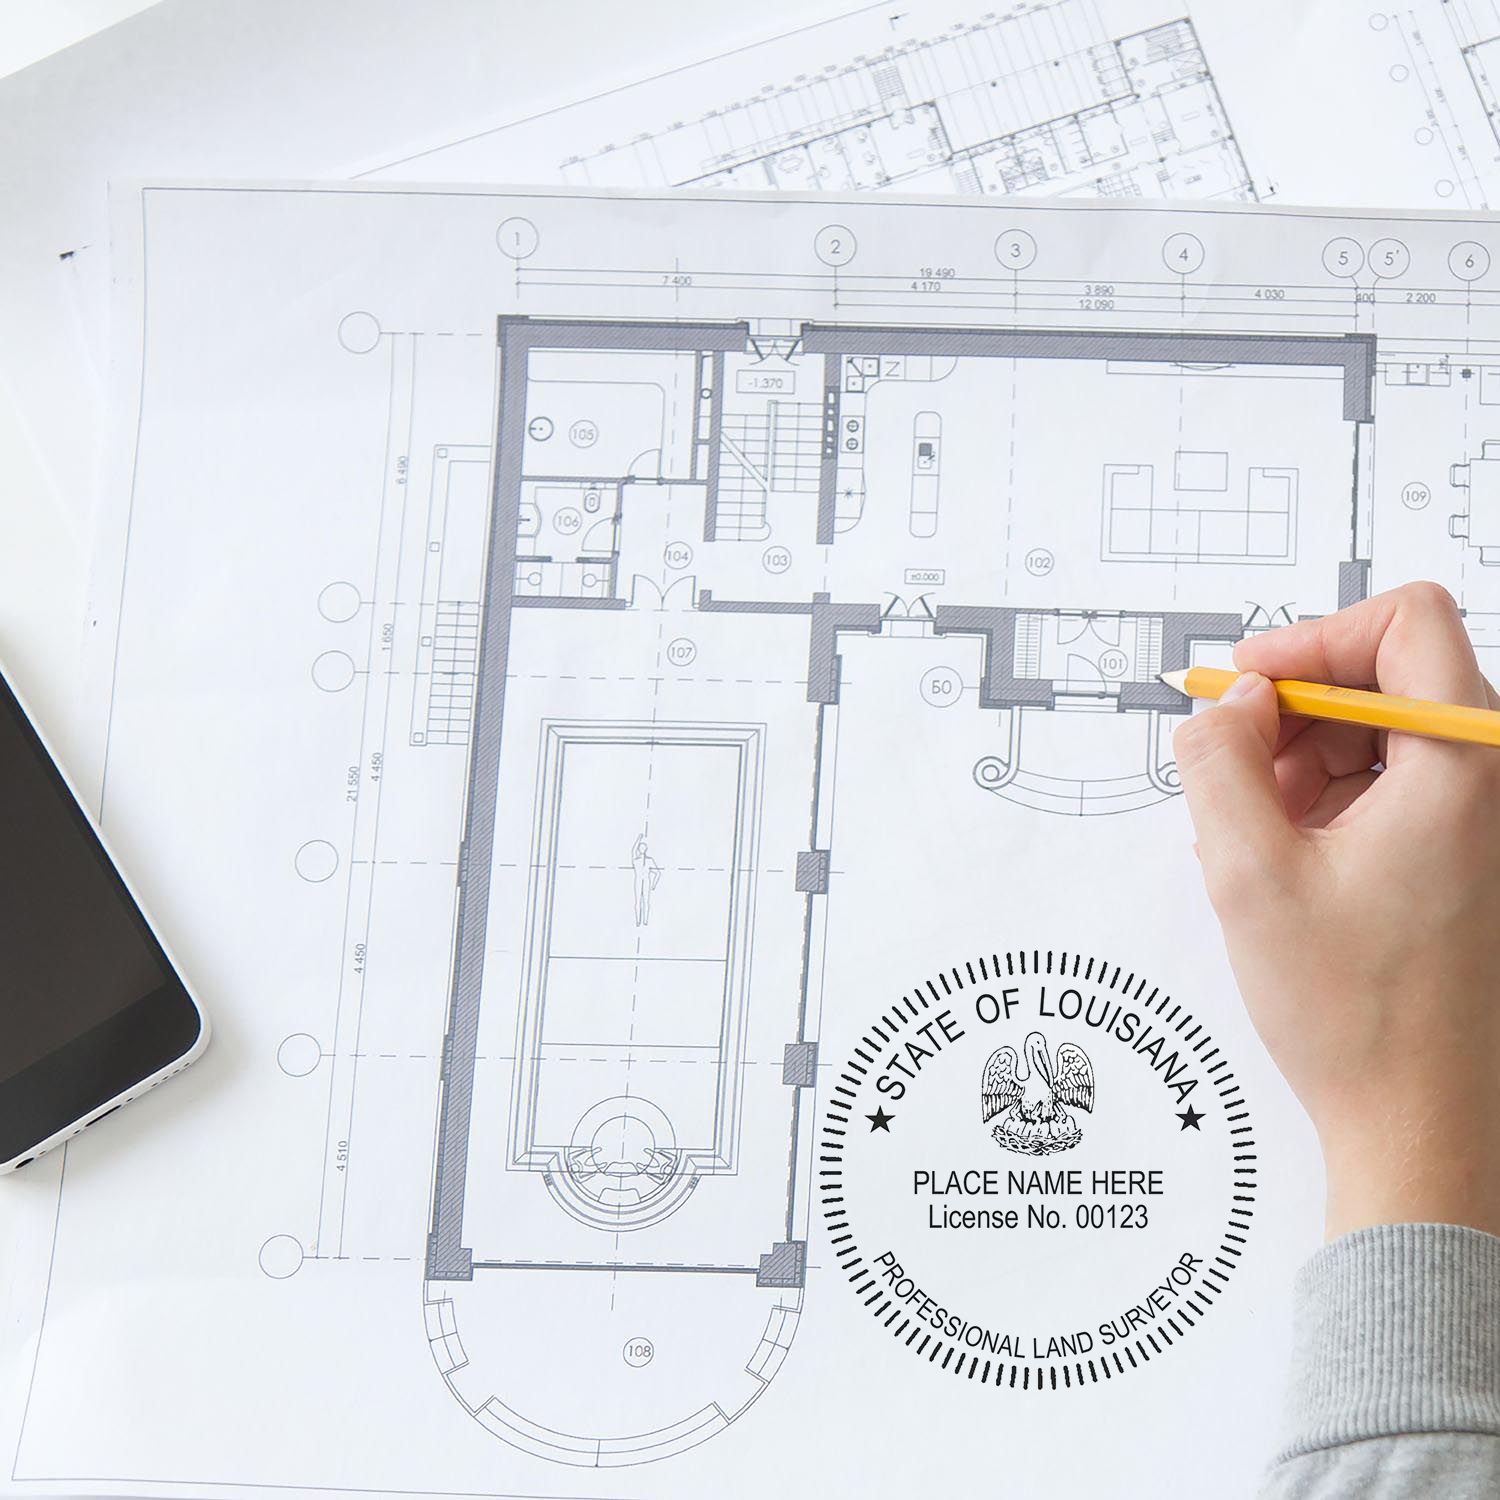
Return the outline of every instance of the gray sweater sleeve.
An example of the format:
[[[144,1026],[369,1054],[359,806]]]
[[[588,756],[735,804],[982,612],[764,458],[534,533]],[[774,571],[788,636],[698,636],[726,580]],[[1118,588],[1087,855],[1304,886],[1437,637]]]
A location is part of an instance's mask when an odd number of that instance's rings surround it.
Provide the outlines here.
[[[1442,1224],[1398,1224],[1359,1229],[1326,1244],[1298,1271],[1294,1287],[1293,1352],[1281,1446],[1265,1476],[1260,1500],[1323,1500],[1354,1495],[1379,1500],[1435,1495],[1461,1500],[1500,1496],[1500,1237],[1465,1227]]]

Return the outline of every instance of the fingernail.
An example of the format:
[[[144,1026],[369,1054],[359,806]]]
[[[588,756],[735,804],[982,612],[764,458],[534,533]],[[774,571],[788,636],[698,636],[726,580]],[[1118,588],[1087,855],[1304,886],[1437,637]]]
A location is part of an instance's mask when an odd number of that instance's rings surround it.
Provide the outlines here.
[[[1264,680],[1261,674],[1254,672],[1246,672],[1237,677],[1218,699],[1219,703],[1224,704],[1241,698],[1253,690]]]

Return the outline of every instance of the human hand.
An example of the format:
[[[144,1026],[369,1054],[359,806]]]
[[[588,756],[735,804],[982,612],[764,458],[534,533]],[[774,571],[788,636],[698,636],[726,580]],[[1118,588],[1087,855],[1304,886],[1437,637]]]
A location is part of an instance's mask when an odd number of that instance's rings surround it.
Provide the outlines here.
[[[1500,700],[1483,677],[1453,599],[1435,584],[1410,584],[1328,616],[1247,638],[1234,651],[1241,677],[1222,699],[1181,724],[1173,740],[1209,893],[1250,1018],[1317,1129],[1328,1172],[1327,1236],[1379,1222],[1452,1222],[1500,1234],[1500,751],[1279,715],[1270,678],[1297,678],[1494,709]]]

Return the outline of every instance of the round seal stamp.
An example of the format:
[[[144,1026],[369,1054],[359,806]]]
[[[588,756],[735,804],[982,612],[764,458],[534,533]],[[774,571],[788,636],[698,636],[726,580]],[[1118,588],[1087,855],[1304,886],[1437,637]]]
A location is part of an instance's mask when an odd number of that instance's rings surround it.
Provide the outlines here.
[[[1141,976],[1097,956],[1054,950],[1017,950],[971,960],[936,974],[873,1018],[836,1078],[819,1135],[821,1196],[833,1252],[876,1325],[909,1357],[962,1378],[1007,1389],[1071,1389],[1116,1379],[1168,1350],[1193,1330],[1227,1288],[1246,1246],[1256,1192],[1256,1150],[1246,1103],[1228,1058],[1186,1006]]]

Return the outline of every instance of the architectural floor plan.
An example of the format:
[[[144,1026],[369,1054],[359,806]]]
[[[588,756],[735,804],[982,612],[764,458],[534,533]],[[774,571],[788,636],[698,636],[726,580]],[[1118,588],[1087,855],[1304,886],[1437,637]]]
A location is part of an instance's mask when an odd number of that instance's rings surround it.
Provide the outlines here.
[[[1021,0],[988,9],[958,0],[914,0],[900,8],[868,5],[583,97],[530,115],[502,114],[462,135],[365,166],[359,175],[409,180],[539,182],[608,187],[714,186],[778,190],[952,192],[1010,195],[1282,201],[1356,206],[1486,208],[1500,191],[1500,152],[1494,130],[1494,51],[1500,18],[1493,0],[1411,0],[1399,6],[1271,0],[1254,8],[1213,0],[1172,7],[1149,0]]]
[[[1438,4],[1424,3],[1372,10],[1366,21],[1372,36],[1385,50],[1385,78],[1394,95],[1395,112],[1406,123],[1412,142],[1428,154],[1434,166],[1430,189],[1437,200],[1490,209],[1500,189],[1500,140],[1496,134],[1496,98],[1491,77],[1500,33],[1500,13],[1490,0],[1465,0]]]
[[[663,89],[657,80],[424,153],[396,167],[469,172],[500,155],[529,161],[529,177],[547,160],[546,178],[583,186],[678,186],[845,192],[897,188],[912,191],[1248,200],[1257,192],[1191,17],[1136,0],[1029,0],[994,12],[934,2],[899,11],[867,8],[808,28],[806,36],[783,38],[682,71]]]
[[[1452,588],[1492,674],[1500,641],[1500,245],[1483,222],[1253,209],[1100,208],[926,200],[271,187],[141,190],[127,207],[122,313],[149,308],[121,526],[100,566],[98,672],[111,706],[104,821],[125,854],[151,845],[147,898],[183,933],[186,965],[229,1017],[207,1059],[119,1126],[134,1148],[97,1167],[89,1140],[69,1152],[44,1307],[16,1309],[38,1336],[4,1376],[17,1394],[7,1470],[13,1488],[48,1493],[456,1492],[522,1496],[764,1494],[791,1470],[812,1488],[904,1494],[932,1474],[980,1474],[997,1430],[1022,1481],[1098,1482],[1107,1462],[1190,1488],[1253,1476],[1274,1419],[1288,1277],[1317,1223],[1305,1122],[1253,1041],[1206,923],[1169,743],[1184,708],[1156,674],[1223,657],[1239,637],[1423,574]],[[1017,1277],[1006,1305],[1103,1331],[1186,1310],[1143,1371],[1065,1335],[1073,1362],[1045,1393],[1009,1334],[975,1332],[1006,1357],[941,1377],[895,1347],[848,1286],[829,1153],[893,1117],[844,1102],[894,1003],[1051,968],[1055,949],[1109,955],[1091,1027],[1132,996],[1182,1036],[1183,1058],[1152,1043],[1186,1134],[1150,1135],[1150,1098],[1129,1105],[1103,1033],[1083,1037],[1100,1090],[1075,1160],[1133,1183],[1166,1174],[1147,1226],[1002,1239],[936,1236],[973,1259],[965,1287]],[[910,1201],[912,1185],[848,1168],[872,1215]],[[1060,1454],[1048,1414],[1067,1398],[1101,1443]],[[883,1248],[894,1289],[935,1228]],[[959,1113],[985,1157],[976,1068]],[[1222,1240],[1200,1221],[1254,1195]],[[1237,1391],[1233,1432],[1216,1422],[1227,1380]]]
[[[1180,18],[1128,35],[1108,36],[1095,6],[1067,0],[897,43],[879,55],[717,110],[703,118],[562,162],[565,180],[590,185],[666,185],[855,191],[900,184],[918,190],[1000,193],[1088,191],[1104,197],[1253,197],[1253,188],[1191,19]]]

